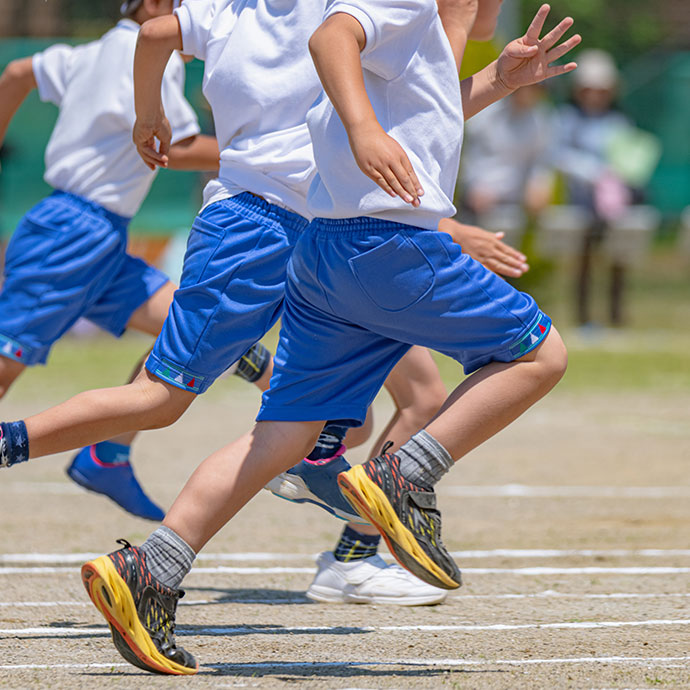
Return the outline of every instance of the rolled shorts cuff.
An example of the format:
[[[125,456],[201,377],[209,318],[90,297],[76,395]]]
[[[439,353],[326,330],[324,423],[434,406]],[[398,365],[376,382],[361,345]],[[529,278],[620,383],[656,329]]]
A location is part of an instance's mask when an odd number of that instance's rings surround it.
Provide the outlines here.
[[[2,333],[0,333],[0,355],[18,362],[26,366],[31,366],[39,364],[45,364],[52,345],[45,345],[37,347],[28,346],[15,338]]]
[[[536,348],[547,336],[552,326],[552,322],[549,316],[540,310],[530,324],[508,347],[469,362],[465,362],[463,366],[466,375],[469,375],[492,361],[509,362],[517,360]]]
[[[205,392],[215,380],[215,377],[201,375],[190,371],[179,365],[164,359],[160,359],[151,353],[147,359],[145,365],[146,369],[152,374],[163,381],[180,389],[198,394]]]
[[[262,404],[255,421],[272,421],[303,422],[337,420],[348,427],[359,427],[364,423],[367,411],[366,407],[332,405],[328,406],[321,405],[317,406],[295,406],[288,403],[277,403],[271,404]]]

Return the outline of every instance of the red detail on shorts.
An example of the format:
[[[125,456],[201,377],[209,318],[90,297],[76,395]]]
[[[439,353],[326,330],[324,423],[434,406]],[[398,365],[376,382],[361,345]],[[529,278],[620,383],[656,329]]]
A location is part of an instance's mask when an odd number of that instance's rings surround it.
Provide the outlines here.
[[[20,357],[22,356],[22,351],[23,350],[19,349],[15,352],[15,356]]]
[[[195,378],[192,378],[188,384],[186,385],[189,387],[193,387],[195,384]]]
[[[543,334],[546,330],[545,326],[540,323],[539,326],[538,324],[541,333]]]

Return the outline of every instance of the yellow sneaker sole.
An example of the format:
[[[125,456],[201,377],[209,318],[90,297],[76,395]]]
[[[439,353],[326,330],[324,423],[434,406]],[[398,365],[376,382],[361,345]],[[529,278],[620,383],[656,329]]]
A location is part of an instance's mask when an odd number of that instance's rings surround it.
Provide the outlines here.
[[[412,533],[399,519],[384,492],[370,479],[360,464],[338,475],[338,483],[341,491],[358,513],[378,529],[392,553],[401,566],[429,584],[447,589],[456,589],[461,585],[448,576],[422,549]],[[410,560],[400,557],[398,550],[403,550],[417,567],[412,570]]]
[[[119,574],[109,556],[102,556],[83,565],[81,571],[82,580],[90,599],[109,624],[115,645],[119,648],[115,637],[117,631],[131,651],[147,670],[163,674],[184,675],[192,675],[198,672],[198,666],[194,669],[175,663],[160,653],[146,630],[139,620],[136,608],[129,588]]]

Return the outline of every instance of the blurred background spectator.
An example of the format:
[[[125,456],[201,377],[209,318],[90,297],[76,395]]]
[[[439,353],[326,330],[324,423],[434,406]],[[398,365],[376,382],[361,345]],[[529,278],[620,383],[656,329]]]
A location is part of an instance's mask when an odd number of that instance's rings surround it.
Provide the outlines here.
[[[578,57],[578,68],[573,75],[573,86],[571,102],[560,107],[557,112],[553,153],[553,166],[564,175],[568,202],[584,210],[579,253],[575,293],[577,323],[582,326],[592,325],[591,295],[594,254],[614,225],[630,212],[631,205],[643,202],[644,190],[658,162],[660,147],[653,136],[637,130],[617,106],[619,74],[613,58],[603,50],[585,50]],[[609,252],[601,259],[607,263],[610,272],[608,317],[611,325],[620,326],[624,321],[624,290],[626,267],[625,253]],[[656,229],[650,224],[649,233]]]
[[[553,138],[553,122],[551,107],[544,101],[544,90],[541,84],[520,89],[510,97],[494,104],[467,122],[460,188],[463,208],[469,212],[467,219],[477,222],[492,209],[502,205],[522,205],[531,215],[540,211],[551,201],[553,181],[551,150]]]

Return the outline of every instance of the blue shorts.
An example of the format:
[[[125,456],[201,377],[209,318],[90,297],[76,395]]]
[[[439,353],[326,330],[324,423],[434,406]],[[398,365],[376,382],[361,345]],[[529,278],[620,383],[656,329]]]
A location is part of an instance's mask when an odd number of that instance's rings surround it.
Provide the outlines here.
[[[117,215],[84,198],[57,190],[32,208],[21,220],[8,245],[5,256],[4,281],[0,295],[0,354],[26,365],[45,364],[51,346],[82,316],[115,336],[122,335],[133,313],[169,280],[165,275],[145,262],[126,253],[128,219]]]
[[[282,312],[285,289],[286,267],[295,243],[308,223],[303,217],[283,209],[248,192],[209,205],[196,219],[189,237],[180,286],[176,292],[165,324],[146,363],[146,368],[157,377],[179,388],[201,394],[273,326]]]
[[[448,234],[370,218],[338,220],[318,219],[312,222],[295,249],[288,270],[285,310],[270,390],[265,393],[257,420],[310,421],[341,419],[356,425],[363,423],[368,408],[394,365],[413,344],[428,347],[458,360],[468,375],[491,361],[511,362],[535,348],[547,335],[551,322],[529,295],[520,292],[465,253]]]

